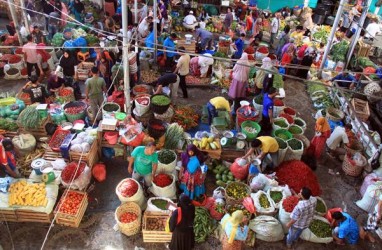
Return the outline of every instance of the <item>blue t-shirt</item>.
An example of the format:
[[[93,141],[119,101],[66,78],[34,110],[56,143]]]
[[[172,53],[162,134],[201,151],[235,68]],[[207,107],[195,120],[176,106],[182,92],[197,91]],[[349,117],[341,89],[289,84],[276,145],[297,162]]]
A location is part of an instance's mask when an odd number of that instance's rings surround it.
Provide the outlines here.
[[[267,93],[264,93],[263,102],[263,107],[262,116],[265,117],[269,118],[268,110],[269,112],[269,110],[273,110],[273,106],[274,106],[273,100],[269,97]]]
[[[154,32],[152,32],[146,37],[145,42],[146,47],[150,48],[154,48],[155,40]]]
[[[167,38],[166,38],[163,44],[164,45],[164,49],[168,51],[175,51],[176,46],[173,40],[169,39],[171,38],[169,37]],[[167,57],[171,58],[175,56],[177,54],[172,52],[167,52],[166,55]]]
[[[249,6],[253,7],[256,6],[257,6],[257,2],[259,1],[256,0],[250,0],[249,2]]]
[[[346,76],[342,75],[344,74],[340,74],[330,80],[333,81],[337,81],[338,86],[346,88],[349,88],[352,83],[356,82],[356,81],[355,77],[349,74]]]
[[[338,227],[339,228],[338,233],[338,237],[345,240],[350,244],[355,244],[358,242],[359,236],[359,231],[358,224],[349,214],[342,212],[342,213],[346,218],[346,220],[340,223]]]
[[[235,53],[235,57],[238,58],[240,58],[243,52],[244,46],[244,41],[241,39],[237,39],[235,43],[237,50]]]

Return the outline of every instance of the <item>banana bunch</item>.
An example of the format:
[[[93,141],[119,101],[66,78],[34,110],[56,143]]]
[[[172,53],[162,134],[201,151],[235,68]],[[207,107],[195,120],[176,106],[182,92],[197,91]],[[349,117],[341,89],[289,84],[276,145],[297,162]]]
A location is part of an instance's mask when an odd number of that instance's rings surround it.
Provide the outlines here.
[[[25,179],[17,182],[10,185],[9,192],[9,206],[15,205],[28,206],[41,206],[45,207],[47,205],[48,199],[46,198],[46,194],[45,183],[28,183]]]
[[[197,147],[202,150],[216,150],[221,148],[221,147],[218,141],[215,141],[215,138],[212,136],[208,137],[204,137],[200,140],[194,139],[193,144]]]

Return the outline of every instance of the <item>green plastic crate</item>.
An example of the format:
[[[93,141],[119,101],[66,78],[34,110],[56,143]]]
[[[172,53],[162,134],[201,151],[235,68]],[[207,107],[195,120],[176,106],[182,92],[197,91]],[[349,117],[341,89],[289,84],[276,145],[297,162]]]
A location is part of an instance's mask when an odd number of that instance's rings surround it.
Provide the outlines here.
[[[221,117],[226,119],[227,124],[229,124],[231,121],[231,119],[228,111],[218,111],[218,117]]]
[[[213,120],[212,124],[218,129],[221,130],[227,129],[228,125],[225,118],[223,117],[215,117]]]

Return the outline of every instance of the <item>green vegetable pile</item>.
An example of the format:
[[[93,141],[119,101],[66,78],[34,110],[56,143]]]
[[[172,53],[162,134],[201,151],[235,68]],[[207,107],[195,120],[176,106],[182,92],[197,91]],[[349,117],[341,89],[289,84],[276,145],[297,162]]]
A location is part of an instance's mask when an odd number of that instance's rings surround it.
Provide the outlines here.
[[[332,237],[332,231],[329,224],[317,219],[314,219],[311,223],[309,227],[313,234],[320,238],[325,238]]]
[[[54,35],[51,42],[53,46],[57,47],[61,47],[63,44],[65,40],[63,36],[63,33],[58,33],[54,34]]]
[[[286,140],[290,139],[289,138],[287,134],[284,134],[286,133],[282,131],[279,131],[275,132],[275,137],[279,138],[285,141]]]
[[[33,129],[38,128],[41,124],[42,121],[40,117],[39,112],[36,108],[36,105],[29,105],[31,106],[27,106],[20,114],[17,120],[18,123],[23,127],[26,129]]]
[[[165,150],[161,150],[158,154],[158,161],[161,163],[165,164],[169,164],[175,161],[176,157],[176,156],[172,150],[164,149]]]
[[[13,132],[17,131],[19,127],[18,126],[14,121],[10,119],[6,119],[0,118],[0,129]]]
[[[208,211],[204,208],[200,207],[196,207],[195,210],[194,228],[195,240],[197,243],[201,243],[205,241],[206,241],[207,237],[213,232],[214,228],[214,222],[212,218],[210,216]]]
[[[269,208],[270,207],[270,203],[266,195],[265,194],[261,194],[259,198],[259,202],[261,206],[261,207],[265,208]]]
[[[279,147],[279,149],[286,149],[287,147],[287,143],[283,140],[280,138],[277,137],[275,138],[278,143]]]
[[[282,200],[283,196],[281,191],[270,191],[270,196],[275,203],[279,203]]]
[[[229,205],[226,207],[227,211],[228,214],[232,215],[232,213],[238,210],[242,210],[243,213],[246,218],[251,218],[251,213],[246,209],[245,208],[243,205]]]
[[[254,100],[256,104],[262,105],[263,103],[263,95],[259,95],[255,97]]]
[[[248,196],[248,191],[246,187],[246,186],[241,183],[237,182],[234,182],[226,188],[226,194],[231,197],[235,199],[242,199]]]
[[[117,104],[106,104],[103,106],[103,110],[107,111],[108,112],[114,112],[118,111],[119,107]]]
[[[288,124],[283,120],[282,119],[274,121],[274,124],[282,128],[287,128],[288,126]]]
[[[177,123],[173,123],[168,126],[168,127],[165,134],[165,139],[164,148],[166,149],[170,149],[174,150],[177,149],[178,146],[180,141],[183,140],[184,140],[184,131],[182,127],[178,124]]]
[[[357,64],[362,67],[364,68],[369,67],[374,67],[375,69],[376,65],[367,57],[359,57],[355,60],[357,60]]]
[[[93,35],[89,34],[85,36],[85,40],[86,40],[88,45],[94,45],[99,43],[99,38]]]
[[[307,85],[307,89],[309,93],[310,94],[311,94],[317,91],[323,91],[327,92],[327,87],[322,84],[317,83],[313,82],[307,82],[308,86]]]
[[[215,54],[214,52],[214,57],[227,58],[229,57],[224,53],[222,52],[216,52]]]
[[[153,97],[152,98],[151,102],[156,105],[161,106],[166,106],[170,104],[171,102],[170,98],[164,95],[157,95]]]
[[[325,44],[327,43],[327,39],[329,35],[330,31],[329,34],[326,29],[319,29],[318,31],[313,34],[313,38],[316,40],[321,42]]]
[[[344,62],[345,60],[346,55],[349,48],[349,45],[347,41],[344,40],[334,45],[333,46],[330,52],[332,56],[332,60],[336,62],[340,61]]]
[[[303,133],[302,129],[298,126],[297,125],[293,125],[289,127],[288,131],[293,134],[295,135],[296,134],[301,134]]]
[[[303,148],[303,146],[302,142],[294,138],[291,139],[287,141],[289,142],[287,142],[289,146],[292,150],[299,150]]]
[[[152,199],[152,204],[158,208],[162,210],[167,210],[167,208],[168,202],[166,200],[158,199],[154,199],[153,201]]]
[[[327,212],[326,209],[326,207],[324,203],[319,199],[317,199],[316,212],[323,214]]]
[[[305,125],[305,122],[300,118],[296,118],[295,117],[294,122],[296,125],[301,127]]]

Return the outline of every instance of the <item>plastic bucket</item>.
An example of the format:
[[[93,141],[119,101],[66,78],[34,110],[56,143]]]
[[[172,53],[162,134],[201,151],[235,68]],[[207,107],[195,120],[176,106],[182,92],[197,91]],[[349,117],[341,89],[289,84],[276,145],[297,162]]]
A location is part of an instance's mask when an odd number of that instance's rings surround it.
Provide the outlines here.
[[[241,112],[238,111],[242,109],[242,107],[236,111],[237,119],[237,123],[239,127],[240,127],[243,122],[248,121],[258,121],[259,116],[259,112],[254,108],[251,107],[251,111],[254,112],[255,112],[255,114],[250,116],[246,116]]]
[[[118,132],[105,132],[104,137],[109,144],[113,145],[117,143],[118,139]]]
[[[149,111],[150,105],[150,97],[147,95],[139,95],[135,98],[134,103],[135,101],[135,109],[138,116],[142,116],[144,114]],[[147,104],[142,104],[139,102],[144,102]]]
[[[261,130],[261,129],[260,125],[256,122],[252,121],[244,121],[241,125],[241,129],[242,133],[246,135],[248,141],[251,141],[256,138],[258,134]],[[256,132],[252,133],[248,131],[244,128],[248,127],[255,128],[256,130]]]
[[[103,105],[102,109],[103,119],[106,119],[115,118],[115,114],[118,112],[120,112],[120,106],[118,104],[111,102],[107,102]],[[106,105],[108,108],[112,110],[105,110]]]
[[[278,129],[274,131],[274,136],[282,139],[286,141],[293,138],[292,132],[291,134],[288,130],[284,129]]]

